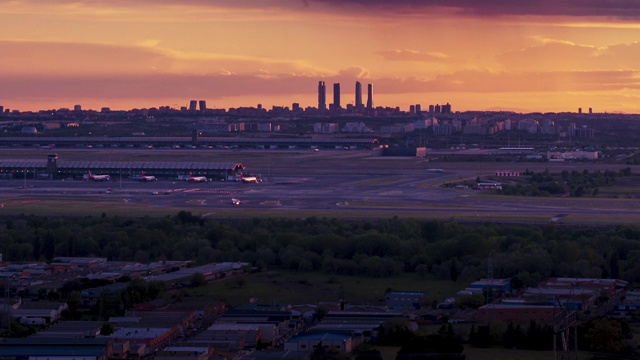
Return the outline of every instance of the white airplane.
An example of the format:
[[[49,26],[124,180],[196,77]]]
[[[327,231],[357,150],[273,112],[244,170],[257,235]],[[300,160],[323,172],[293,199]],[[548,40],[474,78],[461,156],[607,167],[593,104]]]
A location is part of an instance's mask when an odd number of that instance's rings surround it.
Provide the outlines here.
[[[141,180],[145,182],[150,182],[157,181],[157,178],[155,176],[145,175],[144,171],[143,173],[142,171]]]
[[[106,181],[110,180],[110,175],[93,175],[90,170],[86,176],[87,181],[88,180],[97,181]]]
[[[247,177],[245,177],[242,173],[241,175],[241,181],[245,183],[256,183],[258,182],[257,178],[253,176]]]
[[[233,198],[231,200],[232,204],[236,205],[240,205],[240,203],[241,203],[239,199]]]
[[[191,172],[190,174],[189,181],[194,182],[206,182],[207,180],[206,176],[193,176]]]
[[[431,172],[442,173],[446,171],[444,169],[434,168],[430,168],[428,169],[427,170],[427,171]]]

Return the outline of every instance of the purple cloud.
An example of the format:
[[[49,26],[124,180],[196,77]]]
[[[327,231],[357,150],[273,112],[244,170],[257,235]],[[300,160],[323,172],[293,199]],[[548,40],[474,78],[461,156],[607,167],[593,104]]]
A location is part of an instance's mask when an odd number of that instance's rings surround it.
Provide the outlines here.
[[[402,11],[411,10],[418,12],[436,8],[448,9],[461,14],[488,16],[518,15],[579,16],[587,16],[629,18],[635,18],[640,16],[640,2],[631,0],[523,0],[517,1],[507,0],[376,0],[312,0],[317,3],[324,3],[339,6],[359,5],[366,10]]]
[[[347,9],[354,6],[358,8],[358,12],[354,12],[354,16],[359,13],[384,11],[391,12],[432,13],[436,8],[460,14],[485,16],[528,15],[555,16],[586,16],[628,18],[635,18],[640,17],[640,2],[633,0],[521,0],[517,1],[509,0],[262,0],[258,1],[226,0],[140,0],[135,3],[145,3],[157,6],[167,5],[194,6],[204,6],[251,9],[274,9],[312,11],[321,11],[319,7],[314,5],[328,5],[341,9]],[[102,5],[132,6],[132,2],[128,0],[28,0],[24,2],[51,4],[55,2],[63,4],[74,3],[83,3],[89,5]],[[7,1],[0,0],[0,4]]]

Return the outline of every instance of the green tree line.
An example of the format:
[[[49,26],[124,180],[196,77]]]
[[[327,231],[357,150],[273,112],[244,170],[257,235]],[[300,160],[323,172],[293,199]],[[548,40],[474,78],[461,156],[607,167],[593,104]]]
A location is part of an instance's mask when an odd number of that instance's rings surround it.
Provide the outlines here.
[[[615,186],[617,177],[627,177],[632,176],[631,169],[627,167],[618,171],[607,170],[603,172],[598,170],[591,172],[584,170],[581,172],[574,170],[570,172],[565,170],[558,174],[553,174],[546,170],[542,172],[533,172],[528,170],[524,172],[522,180],[513,184],[503,184],[502,190],[497,190],[497,193],[505,195],[532,196],[554,196],[567,195],[574,197],[597,196],[599,193],[599,188],[605,186]]]
[[[181,212],[174,216],[160,218],[80,217],[51,218],[32,216],[11,217],[0,220],[0,249],[6,261],[49,261],[58,256],[104,257],[110,260],[146,262],[160,260],[191,260],[198,264],[226,261],[245,261],[261,269],[283,268],[301,272],[320,271],[330,274],[388,277],[410,272],[435,278],[468,281],[485,276],[488,258],[493,258],[494,278],[516,278],[516,286],[532,285],[549,276],[618,278],[640,284],[640,227],[623,225],[607,227],[571,227],[554,224],[536,226],[492,223],[461,223],[454,220],[436,221],[397,218],[369,220],[349,220],[311,217],[303,219],[280,218],[218,219],[201,218],[188,212]]]

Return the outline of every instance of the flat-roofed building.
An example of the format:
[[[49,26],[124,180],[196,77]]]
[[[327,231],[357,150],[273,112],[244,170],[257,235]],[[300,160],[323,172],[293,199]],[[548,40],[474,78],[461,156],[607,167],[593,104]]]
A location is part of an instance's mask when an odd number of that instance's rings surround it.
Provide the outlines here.
[[[485,321],[489,319],[493,321],[523,323],[534,321],[541,322],[550,322],[559,311],[555,306],[549,305],[534,305],[526,304],[516,305],[494,304],[488,304],[478,308],[476,317],[477,321]]]
[[[213,349],[209,347],[185,346],[169,346],[157,352],[154,356],[154,360],[207,360],[213,354]]]
[[[352,349],[351,335],[328,333],[305,333],[293,337],[286,341],[285,346],[285,350],[292,351],[305,351],[312,352],[317,349],[320,345],[328,351],[333,349],[342,352],[350,353]]]
[[[150,355],[159,349],[168,345],[172,339],[177,338],[177,336],[172,329],[168,327],[162,328],[156,328],[141,327],[137,328],[122,328],[109,335],[108,338],[113,340],[113,345],[114,353],[117,357],[122,358],[133,356],[139,356],[141,357]]]
[[[385,295],[386,304],[389,309],[396,310],[413,310],[420,309],[421,305],[420,304],[422,298],[430,292],[426,291],[390,291]]]
[[[0,357],[4,359],[26,360],[31,359],[52,359],[101,360],[106,360],[111,357],[112,352],[112,343],[110,339],[67,339],[55,338],[39,339],[38,338],[5,338],[0,343]]]
[[[100,335],[100,330],[103,322],[97,321],[61,321],[44,330],[39,331],[30,337],[31,339],[46,338],[74,338],[79,339],[90,338],[94,338]]]

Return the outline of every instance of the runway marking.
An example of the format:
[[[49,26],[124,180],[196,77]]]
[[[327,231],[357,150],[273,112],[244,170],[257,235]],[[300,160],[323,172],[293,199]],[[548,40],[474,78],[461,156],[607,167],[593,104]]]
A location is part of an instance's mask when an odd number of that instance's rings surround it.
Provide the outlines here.
[[[381,196],[393,196],[402,195],[403,193],[403,191],[399,190],[394,190],[396,191],[392,191],[382,192],[378,194]]]

